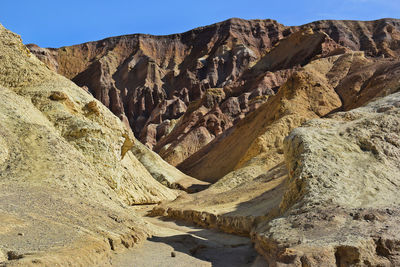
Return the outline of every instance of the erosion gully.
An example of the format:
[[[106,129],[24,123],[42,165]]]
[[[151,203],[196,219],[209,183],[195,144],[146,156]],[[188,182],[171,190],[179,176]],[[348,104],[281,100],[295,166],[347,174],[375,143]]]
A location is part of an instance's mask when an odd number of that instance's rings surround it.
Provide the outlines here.
[[[247,266],[251,267],[268,266],[262,257],[258,255],[253,246],[251,241],[248,237],[240,236],[224,233],[214,229],[208,229],[195,226],[183,221],[160,217],[150,217],[146,216],[154,207],[154,205],[134,207],[137,213],[141,214],[145,220],[154,231],[153,236],[137,246],[122,253],[113,255],[110,263],[114,266],[128,267],[133,266],[241,266]]]

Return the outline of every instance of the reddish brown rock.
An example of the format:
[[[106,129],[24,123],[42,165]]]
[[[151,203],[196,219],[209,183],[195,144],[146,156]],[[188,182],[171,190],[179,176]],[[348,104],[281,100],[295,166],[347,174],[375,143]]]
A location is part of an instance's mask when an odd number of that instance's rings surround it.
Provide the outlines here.
[[[399,264],[399,203],[398,199],[399,169],[399,93],[355,110],[348,110],[364,105],[373,99],[399,91],[400,20],[388,19],[367,22],[347,21],[320,21],[297,27],[287,27],[270,20],[249,21],[233,19],[224,22],[175,35],[158,37],[143,35],[125,36],[44,52],[42,60],[49,64],[55,60],[59,72],[84,86],[122,119],[128,118],[131,126],[143,142],[186,173],[213,183],[208,189],[193,195],[182,195],[172,203],[166,203],[153,213],[186,220],[208,227],[251,236],[257,249],[272,266],[346,266],[350,265],[395,266]],[[153,168],[155,154],[149,153],[140,144],[131,149],[142,163],[157,180],[173,188],[190,189],[195,181],[182,174],[166,175],[166,167]]]
[[[154,149],[157,152],[168,162],[173,165],[177,165],[178,164],[207,144],[225,130],[233,125],[234,115],[227,112],[223,113],[219,105],[226,97],[222,88],[213,88],[207,90],[203,97],[200,100],[192,102],[189,106],[187,111],[183,117],[181,118],[172,131],[158,142]]]
[[[269,98],[266,103],[231,129],[220,136],[215,140],[192,155],[178,165],[182,171],[197,178],[213,182],[236,170],[253,164],[263,166],[265,171],[272,167],[281,160],[282,140],[291,130],[307,120],[316,116],[320,117],[333,112],[343,110],[349,110],[363,105],[375,98],[393,93],[400,89],[400,82],[398,78],[400,73],[400,65],[398,60],[390,59],[377,59],[365,57],[364,52],[350,52],[343,54],[314,60],[294,73],[278,91],[276,95]],[[300,97],[303,90],[311,85],[311,87],[306,96]],[[298,74],[306,72],[306,76]],[[299,118],[293,120],[294,115]],[[339,103],[336,99],[340,99]]]
[[[385,19],[364,22],[354,21],[319,21],[301,26],[287,27],[273,20],[253,20],[232,19],[208,26],[194,29],[185,33],[166,36],[155,36],[139,34],[113,37],[98,41],[56,49],[47,49],[28,44],[29,49],[50,68],[71,79],[80,86],[86,86],[91,93],[125,122],[129,122],[130,126],[143,143],[150,147],[160,148],[166,144],[165,139],[175,123],[185,112],[191,102],[201,99],[208,88],[223,88],[225,96],[218,105],[224,115],[230,117],[231,122],[235,124],[248,113],[259,106],[261,97],[275,94],[279,87],[300,67],[315,59],[344,53],[350,51],[364,51],[366,56],[381,61],[383,57],[395,60],[400,53],[400,21],[395,19]],[[390,63],[384,63],[382,68],[371,61],[369,69],[371,83],[379,84],[382,79],[386,79],[382,74]],[[361,84],[344,94],[345,80],[342,89],[338,87],[341,97],[354,97]],[[356,71],[349,69],[349,77],[344,79],[366,81]],[[211,140],[213,135],[221,133],[218,125],[213,131],[206,133],[202,130],[196,130],[210,137],[205,139]],[[379,86],[370,92],[358,97],[360,103],[374,95]],[[344,100],[346,107],[353,106]],[[392,69],[397,68],[392,63]]]

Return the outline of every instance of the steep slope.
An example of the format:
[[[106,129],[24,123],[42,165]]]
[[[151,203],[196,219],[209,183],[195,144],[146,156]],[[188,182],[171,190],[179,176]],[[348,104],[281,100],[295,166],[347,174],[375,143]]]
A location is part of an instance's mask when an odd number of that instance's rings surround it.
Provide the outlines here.
[[[231,124],[235,124],[248,113],[252,101],[258,102],[264,96],[273,95],[276,91],[298,67],[306,64],[316,57],[324,57],[348,51],[365,51],[366,57],[387,58],[396,58],[399,54],[400,24],[398,19],[385,19],[365,22],[355,21],[319,21],[301,26],[288,27],[271,20],[251,20],[231,19],[220,23],[195,29],[185,33],[166,36],[134,35],[120,36],[74,46],[51,49],[40,48],[33,45],[28,46],[32,52],[52,69],[69,78],[90,92],[125,122],[130,124],[135,134],[143,143],[159,152],[171,163],[176,165],[223,132],[214,130],[220,128],[225,129]],[[212,117],[210,123],[214,125],[229,120],[229,124],[206,127],[200,123],[190,128],[188,133],[188,127],[180,127],[180,132],[176,129],[171,136],[167,137],[192,102],[201,99],[209,88],[223,88],[225,95],[214,110],[199,110],[200,117],[205,116],[204,121]],[[194,146],[190,146],[194,134],[204,141]],[[188,136],[182,139],[182,145],[175,141],[166,142],[179,137]],[[292,41],[285,41],[288,36]]]
[[[152,111],[166,100],[181,99],[187,105],[192,101],[198,99],[207,88],[218,87],[232,75],[245,69],[250,62],[261,55],[259,51],[261,47],[271,47],[271,43],[276,42],[281,25],[271,20],[250,22],[234,19],[222,23],[196,29],[186,33],[167,36],[134,35],[115,37],[96,42],[57,49],[46,49],[30,46],[31,50],[40,58],[48,63],[50,67],[82,86],[86,85],[95,97],[99,99],[117,115],[127,115],[133,129],[137,137],[148,120]],[[231,60],[222,66],[218,67],[219,56],[227,58],[236,57],[237,64]],[[166,119],[174,119],[183,113],[179,112],[175,114],[161,113],[162,121]],[[240,33],[249,31],[256,27],[260,28],[257,33],[241,36]]]
[[[160,156],[139,142],[135,142],[135,145],[131,149],[131,151],[143,165],[152,176],[158,181],[162,184],[170,188],[175,189],[180,189],[189,192],[194,192],[208,187],[209,183],[198,180],[183,173],[163,160]]]
[[[228,87],[217,89],[218,88],[208,89],[200,100],[191,103],[187,111],[171,132],[166,137],[162,138],[154,148],[165,159],[173,165],[177,165],[207,144],[224,131],[233,125],[267,101],[268,97],[262,94],[256,95],[248,93],[243,94],[238,97],[226,97],[238,93],[236,88],[230,86],[226,86]],[[241,93],[251,87],[258,78],[249,75],[259,74],[264,75],[266,70],[284,70],[285,75],[289,76],[295,71],[288,66],[294,66],[306,62],[308,58],[316,56],[315,53],[320,57],[326,56],[346,51],[344,48],[334,43],[326,34],[319,32],[315,33],[309,28],[294,33],[282,40],[266,55],[255,65],[243,74],[244,78],[240,79],[248,81],[243,85],[238,87]],[[274,94],[272,90],[269,95]]]
[[[243,179],[246,171],[253,178],[274,166],[282,160],[283,138],[293,129],[309,119],[322,116],[340,109],[346,110],[363,105],[375,97],[382,96],[398,91],[400,87],[399,79],[400,67],[398,60],[391,60],[366,58],[363,52],[348,52],[344,54],[314,60],[293,74],[283,86],[279,89],[277,94],[269,98],[267,102],[240,122],[206,146],[178,165],[181,170],[190,175],[208,181],[216,181],[228,174],[233,179]],[[255,168],[259,170],[255,174]]]
[[[29,265],[82,264],[105,265],[111,250],[129,247],[148,236],[152,232],[146,225],[128,206],[134,204],[155,203],[176,198],[178,192],[167,188],[156,181],[130,150],[135,142],[132,132],[104,106],[69,80],[51,71],[25,48],[18,36],[0,25],[0,205],[0,262],[6,261],[6,265]]]
[[[399,138],[400,122],[400,93],[394,93],[360,108],[345,112],[339,112],[322,119],[309,120],[301,127],[295,129],[285,138],[283,148],[285,165],[279,164],[251,180],[227,179],[228,175],[212,185],[209,189],[190,196],[181,196],[171,203],[165,203],[153,209],[152,214],[181,219],[207,227],[216,228],[227,232],[251,236],[258,252],[264,256],[270,266],[396,266],[400,264],[400,229],[398,223],[400,212],[398,194],[400,187],[400,142]]]
[[[228,101],[224,101],[226,95],[222,88],[212,88],[207,90],[201,99],[192,102],[183,116],[177,121],[172,130],[157,143],[153,149],[157,152],[167,161],[173,165],[177,165],[206,145],[217,136],[229,128],[243,116],[256,109],[267,100],[267,97],[256,97],[249,101],[248,96],[240,97],[231,97]]]
[[[399,138],[400,124],[400,94],[396,93],[360,108],[344,113],[337,113],[324,120],[312,120],[305,125],[294,130],[285,140],[285,156],[289,175],[284,196],[279,206],[281,217],[261,225],[255,230],[254,237],[258,249],[268,260],[272,267],[283,263],[289,266],[347,266],[351,265],[382,266],[396,266],[400,264],[400,229],[398,223],[400,212],[398,194],[400,186],[400,142]]]

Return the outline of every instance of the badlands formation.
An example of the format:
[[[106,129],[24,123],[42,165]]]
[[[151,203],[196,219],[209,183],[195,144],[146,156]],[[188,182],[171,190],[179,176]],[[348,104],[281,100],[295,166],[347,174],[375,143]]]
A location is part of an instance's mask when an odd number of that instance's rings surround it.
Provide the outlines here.
[[[144,258],[135,265],[166,264],[159,246],[144,240],[194,247],[164,257],[177,259],[170,267],[212,263],[216,266],[386,266],[400,265],[400,110],[400,19],[384,19],[373,21],[319,21],[300,26],[285,26],[273,20],[230,20],[178,34],[162,36],[136,34],[55,49],[22,44],[20,37],[0,25],[0,266],[34,266],[75,265],[94,266],[128,264],[135,254]],[[215,252],[221,244],[229,246],[233,255],[243,255],[244,263],[222,253],[215,259]],[[205,228],[197,234],[166,220],[184,221]],[[247,236],[261,257],[255,259],[251,245],[247,244]],[[212,232],[209,228],[235,235],[231,237]],[[203,241],[193,241],[194,236],[203,233]],[[132,256],[117,259],[129,250]],[[212,239],[218,235],[222,241]]]

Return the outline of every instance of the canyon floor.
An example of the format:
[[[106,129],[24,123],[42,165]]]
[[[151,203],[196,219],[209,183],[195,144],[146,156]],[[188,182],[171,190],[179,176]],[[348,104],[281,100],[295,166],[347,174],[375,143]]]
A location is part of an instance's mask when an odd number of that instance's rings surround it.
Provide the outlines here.
[[[250,239],[246,237],[228,234],[212,229],[207,229],[191,225],[185,222],[158,217],[144,217],[146,222],[154,229],[153,237],[145,241],[141,244],[120,254],[116,254],[110,259],[110,264],[114,266],[126,267],[133,266],[238,266],[247,266],[256,267],[267,266],[266,262],[254,249]],[[135,211],[144,216],[151,211],[154,205],[134,207]]]

